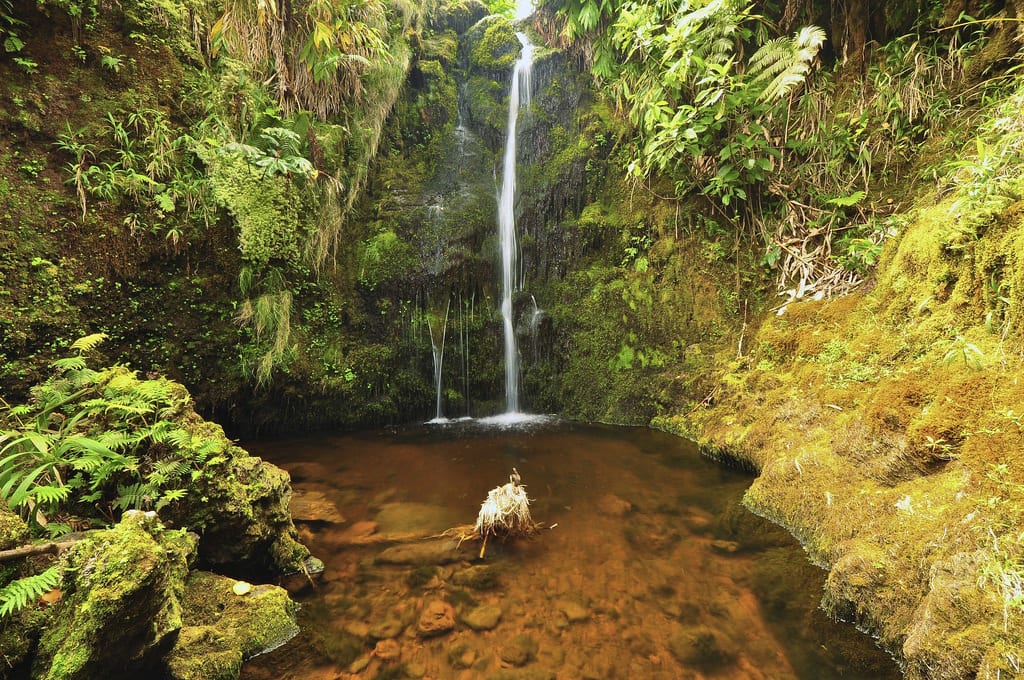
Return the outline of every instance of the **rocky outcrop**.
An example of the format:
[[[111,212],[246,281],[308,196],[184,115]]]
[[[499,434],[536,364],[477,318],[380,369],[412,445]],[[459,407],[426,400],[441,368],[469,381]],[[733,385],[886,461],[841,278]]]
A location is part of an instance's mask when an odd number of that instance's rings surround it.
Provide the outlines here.
[[[184,530],[165,530],[153,513],[130,512],[115,528],[95,532],[68,550],[63,559],[63,598],[56,607],[54,617],[42,636],[32,670],[33,677],[42,680],[89,680],[102,677],[111,680],[137,678],[159,667],[162,658],[172,646],[182,625],[181,601],[189,561],[195,551],[196,537]]]
[[[206,421],[199,420],[191,425],[194,436],[221,441],[224,445],[224,452],[215,462],[211,461],[194,483],[182,505],[173,507],[168,517],[173,524],[199,533],[199,561],[202,566],[242,576],[289,573],[299,570],[309,554],[308,549],[296,541],[296,532],[289,510],[291,495],[290,479],[287,473],[275,466],[249,454],[229,441],[220,426]]]
[[[238,677],[243,660],[278,647],[299,632],[294,617],[296,606],[283,588],[270,585],[255,586],[213,573],[198,571],[190,575],[186,584],[183,602],[183,625],[175,645],[167,659],[168,673],[175,680],[232,680]]]

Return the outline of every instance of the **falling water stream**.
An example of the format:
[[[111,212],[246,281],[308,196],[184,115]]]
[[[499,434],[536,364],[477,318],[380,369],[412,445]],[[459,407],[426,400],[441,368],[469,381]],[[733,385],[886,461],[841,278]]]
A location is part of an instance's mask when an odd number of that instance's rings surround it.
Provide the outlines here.
[[[507,139],[503,163],[503,177],[498,203],[498,218],[502,268],[501,309],[504,326],[504,342],[506,409],[506,416],[520,413],[519,394],[519,356],[514,326],[513,297],[516,290],[517,252],[516,224],[515,217],[517,126],[521,104],[529,105],[531,85],[530,81],[533,59],[533,46],[525,34],[516,33],[523,49],[514,67],[510,89]]]

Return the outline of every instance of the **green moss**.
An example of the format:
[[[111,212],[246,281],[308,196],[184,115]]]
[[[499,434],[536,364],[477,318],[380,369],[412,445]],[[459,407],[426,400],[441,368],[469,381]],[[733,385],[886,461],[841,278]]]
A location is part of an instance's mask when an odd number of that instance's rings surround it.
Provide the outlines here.
[[[165,653],[181,626],[181,602],[189,560],[194,553],[196,537],[183,531],[165,531],[156,519],[140,513],[129,514],[116,528],[96,532],[67,551],[64,557],[64,597],[59,604],[53,620],[43,634],[33,668],[33,676],[50,680],[69,680],[116,676],[140,671]]]
[[[239,246],[245,259],[255,264],[264,265],[273,260],[295,265],[301,264],[302,249],[309,226],[301,220],[303,197],[296,184],[281,176],[268,176],[239,156],[211,153],[204,153],[204,159],[209,168],[209,176],[215,197],[236,219],[239,230]]]
[[[182,603],[184,624],[176,644],[168,657],[167,664],[172,677],[178,680],[225,680],[237,677],[243,660],[281,645],[298,632],[294,617],[296,607],[284,589],[276,586],[257,585],[242,596],[233,592],[236,580],[206,572],[193,572],[189,577]]]
[[[478,70],[493,74],[510,71],[520,52],[521,46],[515,34],[515,29],[508,19],[500,15],[491,15],[476,23],[468,33],[466,39],[469,44],[469,65],[471,70]]]

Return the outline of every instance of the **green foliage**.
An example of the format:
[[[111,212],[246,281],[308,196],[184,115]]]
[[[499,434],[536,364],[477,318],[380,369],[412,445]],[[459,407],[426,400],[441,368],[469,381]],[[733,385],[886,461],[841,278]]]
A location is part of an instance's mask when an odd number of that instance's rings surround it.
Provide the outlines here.
[[[139,380],[134,373],[119,365],[99,371],[88,368],[85,355],[107,336],[96,333],[78,340],[71,346],[77,353],[53,362],[54,376],[32,390],[32,401],[0,410],[0,496],[38,530],[45,528],[53,519],[83,508],[97,509],[110,521],[123,509],[159,509],[183,499],[190,481],[203,474],[204,466],[215,464],[225,445],[219,441],[197,438],[175,420],[189,399],[183,388],[164,379]]]
[[[125,223],[133,233],[144,231],[169,234],[173,229],[175,234],[167,239],[177,250],[185,225],[197,229],[208,224],[213,217],[216,207],[197,155],[200,144],[190,135],[175,129],[164,112],[153,109],[142,109],[119,116],[108,112],[103,123],[103,141],[87,141],[87,128],[73,130],[68,122],[55,143],[56,148],[72,158],[63,167],[68,176],[67,183],[74,186],[84,221],[88,216],[89,197],[120,208],[129,215]]]
[[[278,83],[278,104],[288,115],[300,109],[311,111],[324,120],[341,112],[347,102],[362,95],[364,75],[373,61],[387,54],[385,6],[379,0],[330,2],[326,0],[313,0],[303,4],[292,17],[292,9],[275,0],[231,0],[225,4],[224,12],[210,30],[214,55],[224,51],[243,61],[262,75],[261,80],[277,79]]]
[[[257,293],[254,297],[247,297],[236,314],[236,321],[252,330],[253,342],[243,353],[241,359],[243,371],[261,385],[268,383],[274,370],[285,367],[294,356],[297,347],[291,343],[291,321],[293,296],[281,271],[271,267],[258,282],[253,280],[253,270],[249,267],[243,267],[239,285],[245,295]]]
[[[37,600],[40,596],[56,587],[60,581],[61,575],[60,569],[55,565],[48,568],[41,573],[17,579],[0,589],[0,620],[28,606]]]
[[[4,52],[8,54],[18,52],[25,46],[19,35],[19,30],[26,26],[25,22],[15,16],[12,0],[0,0],[0,37]]]
[[[258,266],[264,266],[273,261],[299,265],[301,260],[303,238],[308,226],[299,221],[303,202],[302,189],[288,180],[287,176],[254,172],[252,165],[244,156],[226,149],[227,153],[204,153],[213,195],[234,216],[239,228],[239,245],[244,259]]]

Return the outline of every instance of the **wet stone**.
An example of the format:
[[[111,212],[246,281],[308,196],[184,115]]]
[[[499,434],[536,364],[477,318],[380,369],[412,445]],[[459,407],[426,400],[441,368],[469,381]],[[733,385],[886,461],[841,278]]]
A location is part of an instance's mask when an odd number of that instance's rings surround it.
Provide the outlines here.
[[[735,553],[739,550],[740,546],[737,542],[733,541],[723,540],[718,539],[711,542],[710,545],[712,549],[721,554],[731,554]]]
[[[369,631],[369,637],[377,640],[384,639],[394,638],[400,635],[406,625],[400,620],[392,618],[388,618],[373,625]]]
[[[623,529],[624,534],[631,545],[638,549],[650,552],[662,552],[676,544],[681,538],[680,534],[672,527],[647,516],[639,516]]]
[[[575,623],[584,621],[589,618],[589,612],[587,608],[576,602],[567,600],[563,600],[556,603],[557,609],[562,612],[570,623]]]
[[[598,509],[601,514],[612,517],[622,517],[634,508],[631,503],[614,494],[608,493],[601,497],[598,501]]]
[[[397,545],[387,548],[373,559],[376,564],[408,565],[417,566],[446,564],[459,561],[465,557],[459,552],[459,542],[448,538]]]
[[[472,668],[478,657],[478,652],[466,643],[461,643],[451,648],[448,653],[448,660],[453,669],[462,670]]]
[[[470,610],[462,619],[464,624],[471,629],[475,631],[491,630],[496,627],[502,616],[502,610],[500,606],[496,605],[483,605]]]
[[[731,663],[735,660],[737,653],[729,641],[709,626],[698,625],[679,629],[669,639],[668,644],[673,655],[682,663],[706,670],[716,668]]]
[[[499,569],[491,565],[474,565],[467,568],[456,571],[452,577],[452,581],[457,585],[468,587],[478,590],[487,590],[496,588],[499,584],[498,579]]]
[[[422,503],[402,503],[397,502],[384,504],[375,518],[380,533],[393,534],[424,532],[428,534],[435,534],[458,524],[460,520],[449,508]]]
[[[523,666],[535,659],[539,646],[537,642],[530,636],[526,634],[520,634],[511,639],[502,646],[499,653],[500,658],[505,662],[515,666]]]
[[[344,519],[334,502],[329,499],[323,491],[294,489],[289,506],[290,513],[295,521],[315,521],[333,523],[345,523]]]
[[[393,639],[384,639],[377,642],[372,654],[382,661],[387,662],[393,661],[398,659],[401,653],[401,649],[399,643]]]
[[[433,600],[424,608],[417,625],[417,633],[422,637],[432,637],[444,634],[452,630],[455,625],[453,608],[449,603],[442,600]]]

